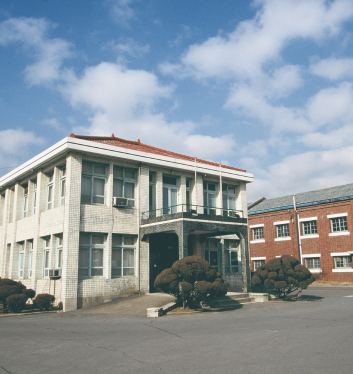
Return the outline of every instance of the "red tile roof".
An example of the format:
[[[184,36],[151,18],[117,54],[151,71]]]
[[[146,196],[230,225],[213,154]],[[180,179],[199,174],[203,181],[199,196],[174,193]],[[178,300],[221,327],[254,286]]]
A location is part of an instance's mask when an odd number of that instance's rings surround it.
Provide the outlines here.
[[[190,161],[195,162],[195,157],[188,156],[165,150],[151,146],[141,143],[139,138],[137,141],[131,141],[115,137],[113,133],[111,137],[99,136],[92,136],[76,135],[72,133],[69,137],[86,140],[93,141],[100,143],[126,148],[148,153],[152,153],[161,155]],[[220,166],[223,168],[245,172],[247,171],[244,170],[225,165],[212,162],[196,158],[197,163],[202,163],[214,166]]]

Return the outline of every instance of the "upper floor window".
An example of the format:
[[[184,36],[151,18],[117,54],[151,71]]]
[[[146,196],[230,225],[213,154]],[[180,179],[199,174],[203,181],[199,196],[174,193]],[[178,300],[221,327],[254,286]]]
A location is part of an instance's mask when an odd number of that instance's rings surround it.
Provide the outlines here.
[[[53,186],[54,178],[54,174],[53,172],[49,174],[47,174],[47,208],[48,210],[52,208],[53,206]]]
[[[60,171],[60,185],[59,194],[60,192],[59,198],[59,202],[60,206],[64,205],[65,203],[65,191],[66,173],[66,167],[62,167]]]
[[[203,183],[204,203],[204,214],[210,214],[215,215],[216,213],[216,209],[217,190],[216,183],[204,181]]]
[[[32,181],[33,187],[33,193],[32,204],[32,208],[33,216],[36,212],[36,208],[37,196],[37,181],[35,180],[36,181]]]
[[[239,252],[238,248],[240,243],[234,240],[228,240],[228,239],[224,241],[224,253],[225,269],[225,273],[228,274],[239,273],[240,269]]]
[[[186,211],[190,211],[192,207],[191,208],[192,200],[192,180],[190,179],[186,179]]]
[[[113,174],[114,181],[113,184],[113,197],[119,197],[127,199],[127,206],[132,208],[135,207],[135,198],[136,176],[136,171],[131,169],[122,168],[114,165]]]
[[[81,233],[79,241],[79,260],[78,277],[90,277],[103,276],[103,259],[104,251],[105,235],[101,234],[93,234]]]
[[[257,228],[252,228],[252,240],[260,240],[264,238],[263,227],[255,227]]]
[[[4,206],[5,198],[5,194],[0,194],[0,226],[2,226],[3,222],[3,218]]]
[[[8,223],[12,223],[13,219],[14,201],[14,191],[13,189],[9,189],[7,192],[8,195],[9,193],[9,197],[8,214]]]
[[[25,217],[27,217],[28,213],[28,184],[27,184],[23,186],[23,212],[22,216]]]
[[[236,208],[236,187],[234,186],[230,186],[223,184],[222,187],[222,193],[224,214],[227,215],[232,215],[233,212]]]
[[[135,236],[121,235],[113,235],[112,242],[112,272],[111,274],[112,278],[124,276],[135,276],[135,246],[136,238]]]
[[[330,219],[331,223],[331,231],[334,232],[348,231],[347,223],[347,219],[344,215],[343,217],[332,218]]]
[[[178,181],[177,177],[165,175],[163,175],[163,213],[164,215],[177,213],[178,195]]]
[[[82,162],[82,176],[81,199],[81,203],[92,204],[96,204],[105,205],[105,188],[107,176],[107,166],[100,164],[96,164],[88,162]]]
[[[302,227],[303,235],[310,235],[317,234],[317,225],[315,220],[311,221],[302,222]]]
[[[155,200],[155,173],[151,172],[149,174],[149,208],[150,214],[149,212],[150,217],[155,217],[155,211],[156,207]]]
[[[276,234],[277,238],[288,237],[290,236],[289,231],[289,224],[278,224],[280,225],[276,225]]]

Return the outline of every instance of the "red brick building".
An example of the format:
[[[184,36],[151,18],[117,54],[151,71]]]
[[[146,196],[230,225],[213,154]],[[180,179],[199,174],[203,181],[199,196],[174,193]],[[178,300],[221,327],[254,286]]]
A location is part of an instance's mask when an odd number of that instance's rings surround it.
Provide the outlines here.
[[[251,270],[255,270],[264,263],[273,258],[288,254],[300,259],[304,265],[308,267],[312,273],[316,273],[324,281],[353,282],[352,256],[353,252],[353,184],[340,186],[321,190],[295,194],[296,212],[294,208],[293,195],[270,199],[261,198],[248,206],[248,216]]]

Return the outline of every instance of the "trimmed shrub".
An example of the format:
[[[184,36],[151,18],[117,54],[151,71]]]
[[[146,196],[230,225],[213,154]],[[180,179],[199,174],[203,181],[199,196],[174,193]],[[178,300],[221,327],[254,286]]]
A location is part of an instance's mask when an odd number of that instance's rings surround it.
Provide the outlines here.
[[[25,289],[23,292],[23,294],[27,296],[28,299],[33,299],[35,296],[36,292],[32,289]]]
[[[3,309],[6,309],[7,307],[6,299],[10,296],[14,294],[22,294],[26,287],[19,282],[17,282],[7,279],[1,279],[0,282],[0,301],[3,305]]]
[[[14,294],[7,297],[6,302],[8,308],[10,312],[15,313],[19,313],[24,309],[28,298],[27,297],[25,294]]]
[[[183,303],[183,308],[187,305],[190,307],[199,306],[201,302],[206,301],[210,298],[215,297],[220,297],[226,295],[227,289],[220,275],[212,269],[209,263],[200,257],[196,256],[189,256],[175,262],[171,268],[163,270],[157,277],[155,281],[154,286],[157,290],[174,295],[178,300],[178,301]]]
[[[42,311],[43,310],[44,310],[48,311],[51,306],[52,308],[52,304],[55,300],[55,298],[53,295],[47,294],[38,294],[34,300],[35,305]]]
[[[297,259],[292,256],[284,255],[279,258],[272,259],[257,269],[251,280],[254,287],[255,286],[264,286],[268,291],[276,294],[278,298],[285,299],[291,294],[297,292],[292,296],[297,297],[300,292],[308,287],[315,279],[309,270],[305,266],[301,265]]]

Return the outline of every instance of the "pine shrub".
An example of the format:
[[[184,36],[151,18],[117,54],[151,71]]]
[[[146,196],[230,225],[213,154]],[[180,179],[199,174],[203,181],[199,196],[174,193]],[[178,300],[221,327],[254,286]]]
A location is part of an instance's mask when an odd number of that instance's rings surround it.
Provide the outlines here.
[[[6,298],[6,302],[8,310],[13,313],[19,313],[24,309],[28,298],[27,297],[25,294],[12,294]]]
[[[51,306],[52,308],[52,304],[55,300],[55,298],[53,295],[47,294],[38,294],[34,300],[34,303],[41,311],[44,310],[48,311]]]

